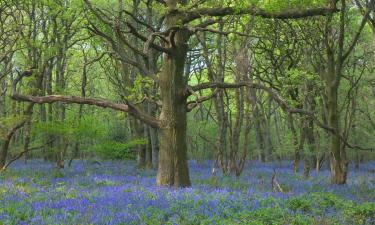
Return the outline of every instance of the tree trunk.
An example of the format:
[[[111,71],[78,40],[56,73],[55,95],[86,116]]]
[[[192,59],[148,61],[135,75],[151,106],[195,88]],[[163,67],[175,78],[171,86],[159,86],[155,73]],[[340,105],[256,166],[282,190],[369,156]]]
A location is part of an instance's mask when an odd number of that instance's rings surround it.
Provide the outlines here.
[[[0,169],[4,168],[4,166],[6,165],[7,155],[8,157],[8,152],[10,144],[11,141],[13,136],[16,132],[19,129],[24,126],[24,124],[29,120],[25,120],[17,124],[8,132],[2,145],[2,146],[0,154]]]
[[[87,57],[84,50],[83,49],[84,64],[81,79],[81,97],[86,97],[87,78],[87,68],[89,64],[88,63]],[[80,141],[76,141],[71,158],[69,161],[68,166],[71,167],[72,161],[76,158],[78,157],[80,149]],[[80,122],[83,116],[83,105],[79,105],[78,119]]]
[[[238,153],[240,142],[240,137],[244,115],[244,103],[243,90],[241,89],[237,89],[235,94],[236,102],[236,110],[235,123],[232,129],[233,130],[231,138],[231,146],[229,155],[228,170],[230,173],[235,174],[237,173],[237,163]]]
[[[0,80],[0,116],[4,116],[5,118],[6,114],[6,92],[7,90],[5,78],[4,80]]]
[[[215,145],[215,155],[216,161],[221,170],[222,174],[227,174],[227,144],[228,120],[228,114],[225,109],[224,95],[224,91],[221,89],[213,99],[218,124]],[[226,43],[223,39],[222,35],[218,35],[216,43],[217,47],[217,69],[215,73],[212,62],[209,56],[209,49],[204,40],[201,43],[203,47],[203,56],[207,65],[208,73],[208,78],[210,82],[224,82],[224,72],[225,66],[224,62],[225,52],[226,47]],[[221,20],[219,23],[219,31],[223,31],[224,27]],[[216,90],[212,89],[211,91],[213,92]]]
[[[153,128],[149,126],[149,130],[152,154],[152,167],[155,169],[159,168],[158,167],[158,157],[159,151],[158,144],[157,131]]]
[[[298,141],[297,132],[294,125],[294,120],[292,115],[290,113],[288,116],[288,124],[293,136],[293,146],[295,150],[294,153],[293,166],[292,164],[294,173],[298,173],[299,169],[300,154],[300,150],[298,145]],[[302,135],[302,132],[301,133]]]
[[[142,138],[145,138],[144,133],[144,127],[142,123],[135,118],[129,118],[130,120],[130,124],[132,132],[132,138],[138,140]],[[145,145],[138,145],[135,147],[137,154],[137,167],[140,168],[144,168],[146,165],[146,150]]]
[[[148,126],[147,124],[143,124],[144,138],[146,142],[145,145],[145,164],[146,168],[152,168],[152,158],[151,143],[150,139]]]
[[[345,184],[347,177],[347,162],[345,149],[341,145],[341,141],[339,136],[340,134],[339,118],[338,105],[338,87],[339,86],[335,85],[330,86],[326,88],[327,104],[328,118],[328,125],[335,130],[336,134],[331,134],[330,147],[330,153],[331,181],[334,184]]]
[[[8,151],[11,140],[11,136],[10,138],[8,138],[3,142],[0,154],[0,168],[3,168],[5,166],[8,154]]]
[[[61,138],[64,140],[62,140],[63,142],[61,147],[62,147],[57,156],[57,168],[62,169],[65,167],[65,156],[67,149],[69,145],[69,141],[65,138]]]
[[[308,121],[308,125],[309,126],[305,127],[305,133],[307,141],[309,151],[304,154],[304,177],[307,178],[309,177],[310,170],[312,165],[314,165],[314,158],[313,156],[316,151],[316,145],[314,133],[314,121],[311,119],[309,119]]]
[[[257,147],[259,152],[258,157],[261,162],[266,162],[266,157],[264,149],[264,140],[263,133],[261,127],[259,115],[258,111],[253,111],[253,117],[255,121],[255,131],[256,141]],[[257,104],[256,102],[255,104]]]
[[[160,82],[162,106],[160,117],[161,124],[160,133],[160,144],[159,161],[157,177],[157,185],[166,185],[180,187],[185,187],[191,185],[189,174],[187,158],[186,133],[187,125],[187,117],[186,98],[184,94],[187,86],[187,79],[184,75],[184,68],[188,47],[187,43],[189,36],[184,29],[177,31],[173,39],[169,45],[171,52],[163,55],[163,65],[162,72],[160,76]],[[177,26],[179,21],[179,14],[171,13],[166,17],[166,29]]]
[[[158,139],[157,130],[154,128],[150,126],[147,126],[148,130],[150,144],[151,150],[151,162],[153,170],[158,168],[158,158],[159,152]],[[149,115],[155,115],[156,113],[156,109],[150,104],[152,103],[148,103],[147,106]]]
[[[224,96],[223,90],[222,92],[221,90],[215,98],[214,97],[214,102],[215,110],[217,114],[218,128],[216,136],[215,146],[217,161],[222,173],[224,174],[228,171],[226,171],[226,167],[225,156],[227,147],[227,143],[226,139],[227,135],[227,115],[225,111]]]
[[[271,136],[271,124],[272,104],[272,99],[273,98],[269,97],[268,98],[267,104],[268,103],[267,111],[265,114],[264,127],[264,137],[265,145],[266,161],[272,161],[273,159],[273,146]]]

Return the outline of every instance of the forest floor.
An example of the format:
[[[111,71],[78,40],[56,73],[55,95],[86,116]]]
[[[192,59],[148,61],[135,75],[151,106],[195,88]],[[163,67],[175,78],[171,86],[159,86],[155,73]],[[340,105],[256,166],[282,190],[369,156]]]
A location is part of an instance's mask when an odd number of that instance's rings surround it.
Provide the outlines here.
[[[150,170],[137,170],[132,162],[105,162],[100,165],[87,161],[75,161],[72,167],[57,171],[51,163],[34,160],[25,164],[18,162],[11,166],[7,172],[0,174],[0,224],[8,225],[17,224],[128,224],[238,224],[375,224],[375,161],[362,164],[359,170],[351,169],[347,185],[339,186],[329,184],[329,171],[324,170],[317,176],[314,172],[309,180],[304,180],[301,175],[294,175],[289,162],[264,164],[257,162],[248,162],[245,170],[240,178],[236,178],[218,175],[216,180],[211,177],[211,162],[198,163],[194,161],[189,162],[193,187],[183,189],[160,187],[155,186],[155,172]],[[273,192],[271,182],[274,169],[277,173],[277,180],[284,192]]]

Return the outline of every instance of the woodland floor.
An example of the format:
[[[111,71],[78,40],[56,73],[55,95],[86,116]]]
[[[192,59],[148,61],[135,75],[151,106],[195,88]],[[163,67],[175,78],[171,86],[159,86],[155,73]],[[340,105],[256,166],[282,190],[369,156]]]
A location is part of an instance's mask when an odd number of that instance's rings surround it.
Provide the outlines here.
[[[11,166],[7,172],[0,174],[0,224],[62,224],[204,224],[369,224],[375,224],[375,162],[367,162],[358,170],[351,168],[347,185],[337,186],[329,184],[329,172],[325,169],[317,176],[314,172],[309,180],[305,180],[299,175],[294,175],[289,162],[264,164],[257,162],[248,162],[245,170],[240,179],[218,175],[218,179],[213,179],[210,174],[212,162],[198,163],[190,160],[190,168],[193,187],[182,189],[155,187],[155,172],[150,170],[136,170],[133,162],[104,162],[101,166],[88,161],[75,161],[72,167],[57,171],[52,164],[34,160],[26,165],[19,161]],[[285,193],[272,192],[271,181],[274,168],[277,172],[277,179]]]

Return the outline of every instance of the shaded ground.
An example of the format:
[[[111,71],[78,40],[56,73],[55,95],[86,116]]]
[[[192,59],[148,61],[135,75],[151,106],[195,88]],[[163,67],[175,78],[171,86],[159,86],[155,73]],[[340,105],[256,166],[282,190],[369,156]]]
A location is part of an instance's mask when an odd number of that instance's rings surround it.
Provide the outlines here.
[[[309,180],[304,180],[298,175],[294,175],[291,169],[290,162],[263,164],[256,162],[249,162],[241,178],[224,177],[219,175],[217,179],[210,178],[211,162],[199,164],[191,160],[190,165],[193,188],[175,189],[155,187],[155,171],[137,171],[132,162],[105,162],[101,166],[88,161],[78,161],[73,163],[73,167],[62,170],[55,169],[53,165],[35,160],[25,165],[19,162],[11,167],[8,172],[0,175],[0,224],[153,224],[297,224],[375,224],[375,162],[363,164],[360,170],[351,169],[347,185],[341,186],[329,185],[329,171],[323,171],[318,175],[314,174]],[[271,186],[271,178],[275,168],[277,172],[277,179],[286,193],[273,193]]]

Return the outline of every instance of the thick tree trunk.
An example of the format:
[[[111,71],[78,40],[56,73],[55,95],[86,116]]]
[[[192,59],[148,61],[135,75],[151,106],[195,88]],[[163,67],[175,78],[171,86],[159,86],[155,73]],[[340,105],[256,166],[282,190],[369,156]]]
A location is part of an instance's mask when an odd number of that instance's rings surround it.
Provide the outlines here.
[[[328,125],[335,130],[336,134],[332,134],[330,142],[330,153],[331,181],[334,184],[345,184],[347,177],[347,164],[346,153],[345,148],[342,148],[341,143],[340,137],[337,135],[340,135],[339,117],[338,106],[338,89],[336,85],[334,87],[330,86],[326,88],[327,101],[328,121]]]
[[[185,79],[183,76],[183,70],[186,53],[186,49],[176,49],[175,52],[170,55],[164,57],[164,64],[163,73],[160,80],[160,84],[162,93],[162,108],[160,116],[160,120],[162,121],[162,127],[160,130],[160,143],[159,162],[157,178],[157,185],[190,186],[190,182],[187,161],[186,134],[186,100],[183,94],[185,86]],[[186,46],[180,46],[180,48],[184,48]]]
[[[186,133],[187,125],[187,113],[185,92],[187,85],[187,79],[184,75],[184,68],[188,47],[187,42],[189,37],[186,31],[182,30],[176,32],[174,37],[170,44],[171,53],[163,55],[163,65],[162,72],[160,76],[160,82],[162,105],[160,117],[161,124],[160,133],[160,144],[159,161],[157,177],[157,185],[165,185],[181,187],[191,186],[189,175],[187,156]],[[167,17],[166,21],[167,29],[178,25],[179,18],[178,14],[171,13]]]

